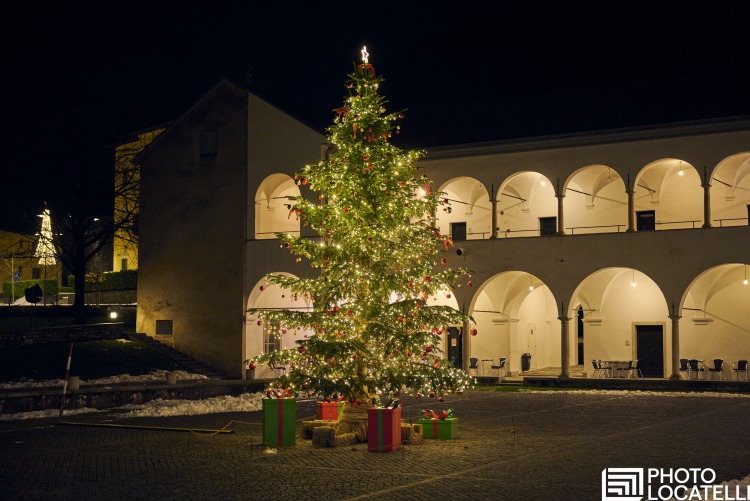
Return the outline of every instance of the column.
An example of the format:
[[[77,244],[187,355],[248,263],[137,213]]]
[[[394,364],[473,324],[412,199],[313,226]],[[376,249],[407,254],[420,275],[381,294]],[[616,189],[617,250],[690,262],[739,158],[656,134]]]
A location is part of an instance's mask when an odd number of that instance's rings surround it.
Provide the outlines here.
[[[559,377],[561,379],[570,379],[569,370],[569,353],[570,349],[569,336],[569,324],[571,317],[561,316],[557,318],[561,321],[561,373]]]
[[[557,235],[565,235],[564,225],[563,208],[563,203],[564,195],[557,193],[556,197],[558,200],[558,213],[557,218],[558,224],[558,228]]]
[[[628,196],[628,216],[627,221],[628,223],[627,232],[631,232],[635,231],[635,222],[634,199],[634,190],[628,188],[626,192]]]
[[[701,185],[704,191],[704,202],[703,200],[704,208],[704,222],[702,226],[704,228],[708,228],[712,227],[711,220],[710,197],[710,192],[711,184],[708,179],[704,179],[703,185]]]
[[[671,380],[680,380],[681,378],[679,370],[680,365],[679,362],[680,357],[679,342],[679,320],[681,316],[674,313],[674,305],[673,307],[673,313],[669,317],[672,322],[671,328],[672,339],[671,337],[672,351],[671,350],[672,358],[672,373],[669,378]]]
[[[497,239],[497,201],[494,195],[494,187],[493,187],[490,194],[491,214],[491,226],[490,239]]]
[[[460,341],[462,346],[461,355],[461,363],[463,368],[468,368],[470,364],[469,360],[471,351],[471,343],[470,326],[468,321],[464,321],[462,326],[461,333],[461,337]],[[447,346],[446,351],[447,353]]]

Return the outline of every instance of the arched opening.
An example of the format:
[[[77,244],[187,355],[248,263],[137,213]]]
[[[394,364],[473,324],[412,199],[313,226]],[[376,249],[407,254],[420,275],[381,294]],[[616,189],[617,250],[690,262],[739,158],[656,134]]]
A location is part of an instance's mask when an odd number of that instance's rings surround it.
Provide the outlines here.
[[[689,229],[701,227],[703,222],[703,190],[700,176],[693,166],[679,159],[668,158],[655,161],[644,167],[633,184],[636,231],[644,231],[674,229]]]
[[[732,263],[714,267],[705,271],[694,280],[686,291],[681,308],[682,317],[680,321],[680,358],[702,360],[710,367],[715,359],[722,359],[725,365],[722,372],[726,380],[732,377],[731,366],[738,360],[750,360],[750,318],[747,314],[747,306],[750,302],[750,265],[743,263]]]
[[[750,224],[750,153],[741,153],[727,158],[718,164],[711,178],[711,203],[712,225],[721,227],[728,226],[740,226]]]
[[[663,293],[654,281],[644,274],[632,268],[618,268],[605,269],[595,272],[582,281],[574,293],[571,302],[571,312],[577,312],[580,308],[583,313],[582,323],[585,330],[585,342],[583,348],[587,375],[593,372],[592,359],[613,362],[624,362],[637,360],[644,376],[663,378],[669,375],[667,367],[671,345],[667,330],[669,312]]]
[[[557,202],[554,189],[551,182],[544,175],[534,172],[519,172],[506,179],[499,188],[497,195],[497,216],[498,238],[541,236],[545,236],[556,233],[557,221]]]
[[[266,321],[261,321],[257,315],[248,314],[246,320],[246,336],[244,360],[272,351],[296,347],[296,341],[307,337],[313,334],[312,330],[289,328]],[[289,291],[270,283],[264,278],[257,282],[251,292],[248,302],[248,309],[295,309],[303,311],[312,311],[312,306],[310,301],[304,298],[296,298]],[[255,369],[255,377],[259,379],[277,377],[286,369],[263,366]],[[292,276],[287,273],[277,273],[285,275]]]
[[[628,202],[625,183],[615,170],[605,165],[591,165],[578,170],[570,177],[565,186],[564,211],[564,219],[567,234],[578,234],[614,232],[626,231],[628,222],[627,218]]]
[[[290,197],[300,197],[300,191],[292,178],[285,174],[276,173],[271,175],[264,179],[256,193],[255,200],[255,239],[271,239],[276,238],[276,233],[291,233],[298,234],[300,230],[300,224],[296,215],[290,212],[291,204]]]
[[[492,210],[488,192],[482,183],[471,177],[459,177],[448,181],[439,190],[442,194],[440,198],[442,203],[436,214],[436,225],[441,233],[452,236],[454,241],[491,238]]]
[[[519,373],[522,368],[522,358],[525,353],[530,354],[530,370],[552,367],[559,367],[561,358],[560,347],[560,323],[554,298],[548,287],[537,277],[529,273],[518,271],[510,271],[498,274],[486,281],[478,290],[474,297],[470,312],[476,323],[477,334],[470,339],[470,356],[475,357],[482,361],[498,361],[501,356],[507,358],[508,373]]]

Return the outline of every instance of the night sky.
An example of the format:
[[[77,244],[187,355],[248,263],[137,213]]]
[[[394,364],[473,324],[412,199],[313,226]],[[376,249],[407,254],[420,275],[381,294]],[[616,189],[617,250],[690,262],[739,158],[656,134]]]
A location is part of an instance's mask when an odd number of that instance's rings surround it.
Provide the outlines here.
[[[748,25],[734,3],[585,2],[419,1],[338,2],[155,1],[99,2],[84,1],[16,2],[5,8],[2,36],[4,60],[2,103],[2,179],[0,183],[0,228],[19,229],[33,223],[45,200],[59,194],[61,178],[80,158],[111,171],[113,145],[129,132],[175,120],[223,77],[246,86],[254,93],[322,132],[345,95],[344,83],[365,44],[376,71],[386,78],[382,90],[392,110],[408,109],[402,125],[404,146],[430,146],[750,114]]]

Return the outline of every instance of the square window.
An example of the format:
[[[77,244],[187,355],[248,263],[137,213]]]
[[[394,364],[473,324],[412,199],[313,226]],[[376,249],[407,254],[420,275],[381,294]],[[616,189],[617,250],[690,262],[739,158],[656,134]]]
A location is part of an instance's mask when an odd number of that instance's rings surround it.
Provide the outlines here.
[[[156,335],[173,335],[173,320],[156,320]]]

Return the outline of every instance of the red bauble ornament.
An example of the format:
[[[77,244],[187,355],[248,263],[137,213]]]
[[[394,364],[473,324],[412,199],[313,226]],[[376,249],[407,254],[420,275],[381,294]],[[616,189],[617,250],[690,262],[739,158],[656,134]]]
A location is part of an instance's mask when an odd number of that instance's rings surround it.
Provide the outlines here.
[[[262,291],[266,288],[262,285],[259,287],[261,291]]]
[[[446,264],[447,263],[447,259],[446,258],[442,258],[441,261],[442,264]]]
[[[302,185],[306,185],[308,182],[307,178],[306,177],[302,177],[300,180],[300,182]]]
[[[446,411],[442,411],[441,414],[441,418],[443,418],[443,419],[448,416]],[[438,399],[439,402],[444,402],[445,400],[443,396],[440,396]],[[445,414],[444,418],[443,415],[443,414]]]
[[[472,336],[476,336],[478,331],[477,330],[476,328],[472,328],[470,331],[470,333]]]
[[[472,281],[469,281],[467,284],[468,287],[472,287],[473,284]]]
[[[431,391],[429,394],[430,397],[435,397],[435,393]]]
[[[262,322],[260,319],[257,323],[258,326],[262,326]]]
[[[250,363],[249,366],[250,369],[253,370],[257,367],[256,363]]]
[[[428,353],[432,352],[433,351],[433,347],[429,345],[425,347],[425,351]]]
[[[298,349],[299,352],[301,353],[305,353],[306,351],[306,347],[304,346],[300,346]]]

